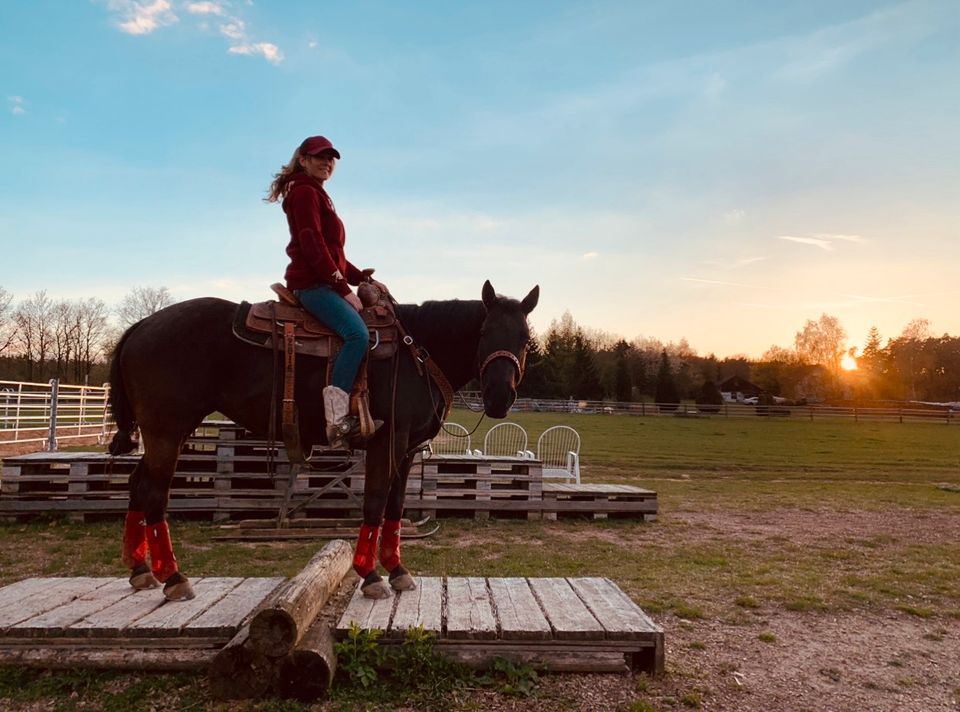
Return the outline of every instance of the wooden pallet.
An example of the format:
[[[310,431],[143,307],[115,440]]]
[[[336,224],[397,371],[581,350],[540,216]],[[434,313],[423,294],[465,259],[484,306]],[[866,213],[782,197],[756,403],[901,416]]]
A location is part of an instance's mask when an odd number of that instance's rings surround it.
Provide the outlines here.
[[[542,463],[536,460],[505,457],[474,457],[454,455],[431,455],[413,466],[421,471],[420,511],[425,516],[436,516],[438,512],[456,516],[466,514],[484,520],[492,515],[525,516],[530,519],[540,519],[539,505],[542,495]],[[502,506],[508,502],[512,506]],[[513,503],[524,503],[518,506]]]
[[[437,650],[474,666],[486,666],[497,656],[538,665],[554,671],[583,671],[596,672],[641,670],[654,674],[664,671],[664,633],[615,583],[605,578],[446,578],[417,578],[418,588],[385,600],[365,599],[358,588],[337,625],[337,637],[344,638],[353,624],[367,630],[384,630],[382,644],[401,644],[408,628],[420,626],[436,635]]]
[[[29,578],[0,589],[0,663],[49,668],[88,667],[121,669],[192,670],[211,661],[216,652],[234,636],[242,624],[284,579],[276,578],[209,577],[191,580],[197,597],[185,602],[166,602],[160,589],[135,592],[125,579],[89,577],[71,578]]]
[[[576,484],[544,483],[542,506],[543,518],[553,520],[559,517],[576,516],[590,516],[595,519],[606,518],[623,518],[640,519],[644,521],[656,521],[658,507],[657,492],[627,485],[597,484]]]

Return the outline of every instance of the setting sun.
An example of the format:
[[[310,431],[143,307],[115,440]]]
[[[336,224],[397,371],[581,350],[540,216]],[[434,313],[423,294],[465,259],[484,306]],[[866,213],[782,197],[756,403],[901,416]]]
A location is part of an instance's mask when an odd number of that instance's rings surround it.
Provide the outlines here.
[[[857,369],[858,367],[856,359],[852,355],[847,354],[842,357],[840,367],[845,371],[852,371]]]

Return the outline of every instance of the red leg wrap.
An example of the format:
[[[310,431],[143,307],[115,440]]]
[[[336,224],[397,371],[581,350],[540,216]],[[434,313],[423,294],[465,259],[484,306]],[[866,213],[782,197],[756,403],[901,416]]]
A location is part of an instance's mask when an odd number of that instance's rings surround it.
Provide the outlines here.
[[[143,512],[133,511],[127,511],[123,532],[122,555],[122,561],[127,567],[132,569],[144,563],[146,558],[147,549],[146,528]]]
[[[151,559],[151,566],[153,574],[157,580],[163,583],[173,574],[178,571],[177,561],[173,551],[172,543],[167,522],[163,521],[146,527]]]
[[[383,525],[383,529],[380,542],[379,553],[380,562],[388,572],[392,571],[401,564],[400,553],[400,545],[401,521],[386,520]]]
[[[354,570],[363,578],[375,570],[376,566],[376,552],[377,542],[380,532],[380,527],[374,527],[364,524],[361,527],[355,551],[353,563]]]

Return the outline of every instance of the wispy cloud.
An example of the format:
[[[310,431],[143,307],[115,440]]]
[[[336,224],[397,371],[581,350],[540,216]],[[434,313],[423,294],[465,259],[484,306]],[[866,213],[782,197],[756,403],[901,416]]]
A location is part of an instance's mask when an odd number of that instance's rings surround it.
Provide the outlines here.
[[[258,43],[237,45],[231,46],[228,50],[229,53],[243,55],[261,55],[268,61],[274,64],[278,64],[283,61],[284,56],[278,47],[271,43],[262,42]]]
[[[844,234],[818,233],[815,237],[822,239],[832,241],[837,240],[863,244],[867,242],[868,240],[862,236],[858,235]]]
[[[23,97],[19,96],[8,96],[8,104],[12,115],[22,115],[27,113],[24,105],[25,103]]]
[[[595,251],[590,251],[582,255],[581,259],[586,260],[596,259],[599,255],[599,253]]]
[[[782,235],[777,237],[779,239],[814,246],[827,251],[834,251],[834,242],[839,241],[861,244],[868,242],[863,236],[851,234],[818,233],[811,237]]]
[[[143,35],[151,33],[160,27],[175,24],[179,19],[175,13],[169,0],[153,0],[153,2],[138,2],[134,0],[108,0],[107,7],[119,16],[116,25],[123,32],[134,35]]]
[[[740,223],[746,217],[746,211],[740,208],[736,208],[726,212],[722,215],[724,222],[730,225],[735,225]]]
[[[220,3],[206,1],[208,2],[191,2],[186,5],[186,9],[190,14],[223,16],[225,13],[225,9]]]
[[[220,26],[220,33],[226,37],[233,40],[243,40],[246,36],[245,24],[243,20],[235,18]]]
[[[719,280],[690,277],[681,277],[680,280],[695,283],[722,286],[727,286],[751,289],[767,289],[767,287],[762,286]]]
[[[278,45],[270,42],[258,41],[250,32],[244,19],[230,11],[230,3],[223,0],[201,0],[194,2],[185,2],[177,7],[196,18],[201,31],[209,29],[207,18],[215,17],[222,18],[218,27],[219,34],[229,39],[228,54],[261,56],[272,64],[280,64],[285,58]],[[135,0],[104,0],[108,10],[116,15],[116,26],[123,32],[134,35],[147,35],[162,27],[177,24],[179,18],[170,0],[139,1]]]
[[[814,246],[815,246],[826,251],[833,251],[832,241],[820,238],[791,236],[781,235],[783,236],[778,236],[778,239]]]

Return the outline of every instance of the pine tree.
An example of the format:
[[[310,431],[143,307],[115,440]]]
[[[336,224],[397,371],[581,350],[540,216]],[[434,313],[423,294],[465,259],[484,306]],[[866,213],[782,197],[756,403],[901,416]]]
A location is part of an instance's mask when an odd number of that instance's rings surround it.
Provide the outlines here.
[[[723,403],[723,397],[721,392],[715,381],[709,380],[704,382],[696,401],[699,410],[706,413],[714,413],[719,412]]]
[[[661,354],[660,364],[657,377],[655,397],[655,401],[662,410],[676,410],[678,404],[680,399],[672,371],[671,371],[668,357],[664,349]]]

